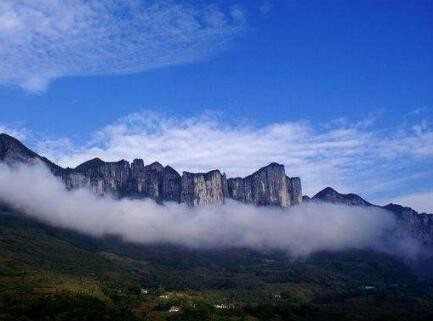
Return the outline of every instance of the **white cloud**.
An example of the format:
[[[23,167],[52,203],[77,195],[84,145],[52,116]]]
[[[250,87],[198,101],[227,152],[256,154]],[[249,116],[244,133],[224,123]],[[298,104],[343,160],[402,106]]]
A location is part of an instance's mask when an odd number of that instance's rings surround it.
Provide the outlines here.
[[[5,133],[14,137],[20,140],[24,140],[28,137],[28,133],[27,130],[21,127],[17,127],[17,128],[4,125],[0,123],[0,133]]]
[[[349,123],[342,121],[317,128],[306,122],[288,122],[276,123],[261,127],[230,123],[221,118],[211,115],[183,119],[166,117],[153,113],[146,112],[130,115],[96,132],[91,142],[86,145],[67,140],[41,142],[37,147],[38,151],[65,166],[74,166],[91,158],[99,157],[107,161],[126,159],[131,161],[135,158],[143,158],[146,164],[157,160],[178,170],[203,171],[219,168],[230,176],[244,176],[271,162],[278,162],[286,165],[286,171],[289,176],[301,176],[305,193],[311,195],[326,186],[332,186],[344,192],[354,192],[370,197],[381,194],[391,195],[408,184],[433,174],[429,165],[433,160],[433,131],[426,127],[421,131],[396,129],[376,130],[371,127],[372,122]]]
[[[279,249],[296,256],[305,256],[318,251],[337,251],[351,249],[372,249],[414,258],[419,254],[417,244],[410,240],[402,239],[395,234],[397,225],[395,219],[390,213],[380,209],[342,206],[340,205],[312,203],[287,209],[261,208],[232,201],[224,205],[218,205],[189,208],[185,205],[172,203],[159,205],[150,200],[117,200],[99,197],[87,190],[67,191],[61,181],[53,177],[45,167],[20,165],[12,168],[0,163],[0,200],[31,216],[53,225],[72,229],[97,236],[109,234],[120,235],[125,240],[147,244],[160,242],[183,245],[195,248],[226,248]]]
[[[43,91],[52,80],[60,77],[111,74],[124,74],[142,72],[150,69],[200,60],[226,47],[227,43],[243,29],[245,18],[241,7],[234,7],[226,12],[216,5],[194,5],[193,2],[169,0],[134,0],[130,1],[112,0],[21,0],[2,0],[0,4],[0,83],[7,85],[17,85],[31,92]]]
[[[266,17],[267,16],[268,16],[272,9],[273,5],[274,4],[270,1],[272,0],[264,0],[259,9],[262,15]]]

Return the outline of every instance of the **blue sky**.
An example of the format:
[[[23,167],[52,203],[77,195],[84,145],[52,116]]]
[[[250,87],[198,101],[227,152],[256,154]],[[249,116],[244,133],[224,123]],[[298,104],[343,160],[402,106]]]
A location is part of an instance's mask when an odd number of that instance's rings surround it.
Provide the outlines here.
[[[59,1],[21,2],[5,0],[0,6],[0,123],[4,130],[21,135],[25,141],[61,163],[74,165],[88,156],[104,156],[108,159],[142,156],[146,159],[157,158],[180,169],[205,170],[217,165],[212,156],[212,147],[215,141],[229,145],[224,139],[239,142],[226,153],[244,149],[250,137],[267,138],[254,150],[239,154],[239,158],[228,157],[221,146],[220,166],[229,173],[242,175],[259,165],[276,160],[284,163],[292,175],[305,175],[309,194],[327,185],[337,186],[345,192],[354,191],[379,201],[402,200],[424,209],[433,205],[424,201],[433,197],[433,137],[431,124],[433,111],[433,1],[320,1],[280,0],[191,2],[187,1],[163,1],[155,5],[148,1],[112,1],[112,7],[101,7],[100,1],[71,0],[62,5]],[[193,130],[204,123],[202,148],[209,151],[198,160],[196,156],[180,157],[163,143],[169,138],[182,141],[174,132]],[[159,153],[155,146],[140,147],[131,139],[155,139],[155,135],[166,154]],[[271,147],[275,126],[282,125],[281,135],[293,135],[287,140],[276,138],[280,145]],[[297,144],[319,144],[315,153]],[[321,147],[332,141],[334,150]],[[195,149],[182,154],[199,153]],[[273,148],[285,149],[277,153]]]

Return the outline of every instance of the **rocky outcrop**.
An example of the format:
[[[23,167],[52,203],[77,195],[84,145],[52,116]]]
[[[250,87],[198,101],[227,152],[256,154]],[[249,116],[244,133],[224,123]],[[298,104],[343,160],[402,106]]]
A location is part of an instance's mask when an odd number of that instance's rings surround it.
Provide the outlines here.
[[[284,166],[276,163],[273,163],[260,169],[251,175],[244,178],[234,178],[228,179],[228,197],[243,202],[253,204],[257,206],[274,206],[287,207],[302,203],[302,192],[300,178],[290,178],[286,176]]]
[[[399,221],[400,225],[407,234],[419,240],[426,242],[433,243],[433,214],[419,213],[411,208],[391,203],[387,205],[382,207],[382,208],[393,212]]]
[[[38,155],[26,147],[18,140],[6,134],[0,134],[0,160],[2,161],[11,162],[16,161],[27,162],[35,158],[39,158],[39,155]]]
[[[302,200],[303,203],[307,203],[311,201],[311,198],[309,196],[305,195],[303,195]]]
[[[80,165],[68,174],[63,176],[63,179],[67,181],[66,185],[70,188],[74,188],[81,187],[83,182],[88,183],[92,191],[99,195],[103,195],[108,193],[122,196],[128,193],[128,185],[130,181],[130,167],[128,162],[124,160],[117,162],[105,162],[97,158],[95,158]],[[79,182],[78,186],[75,186],[76,182]],[[72,179],[68,178],[72,175]]]
[[[103,195],[108,193],[120,197],[144,198],[148,197],[158,201],[171,201],[180,202],[181,186],[181,177],[175,170],[168,166],[165,167],[156,162],[145,166],[142,159],[136,159],[130,164],[124,160],[117,162],[105,162],[97,158],[95,158],[80,165],[74,169],[68,169],[64,171],[62,178],[65,184],[68,189],[74,189],[87,186],[94,192],[99,195]]]
[[[145,167],[142,159],[135,159],[131,165],[131,176],[129,194],[138,197],[150,197],[159,201],[169,201],[180,202],[181,188],[181,177],[174,169],[168,166],[164,167],[160,163],[156,162],[146,166]]]
[[[0,133],[0,161],[11,164],[18,162],[24,163],[28,163],[36,161],[39,161],[43,163],[56,175],[60,175],[63,169],[59,166],[50,161],[46,158],[39,155],[32,151],[15,138],[4,133]]]
[[[221,174],[219,170],[215,170],[207,173],[195,173],[183,172],[181,188],[181,202],[186,203],[190,206],[210,204],[223,204],[227,195],[227,180],[225,175]]]
[[[359,196],[355,194],[349,193],[351,194],[342,194],[330,187],[327,187],[321,191],[314,196],[313,196],[312,200],[317,200],[337,204],[342,204],[352,206],[372,206],[372,204],[368,202]]]
[[[291,204],[294,205],[298,205],[302,203],[303,201],[302,188],[301,181],[299,177],[293,177],[291,178],[286,178],[290,181],[287,182],[290,187]]]
[[[342,204],[352,206],[359,206],[380,208],[392,212],[396,218],[398,222],[399,231],[408,236],[413,237],[424,242],[433,243],[433,214],[419,213],[411,208],[391,203],[385,206],[381,206],[375,205],[365,200],[358,195],[350,193],[351,194],[342,194],[331,188],[328,187],[318,193],[308,201],[321,201],[336,204]]]
[[[142,159],[136,159],[130,164],[124,160],[117,162],[105,162],[97,158],[86,162],[73,169],[63,171],[62,177],[68,189],[72,189],[85,186],[89,186],[91,190],[99,195],[110,194],[121,197],[152,198],[160,202],[171,201],[185,203],[191,206],[210,204],[223,204],[226,198],[231,198],[235,200],[260,206],[276,206],[285,207],[302,203],[302,191],[300,178],[290,178],[285,175],[284,166],[279,164],[273,163],[261,169],[248,177],[231,179],[227,180],[226,176],[217,170],[206,173],[196,173],[184,172],[182,178],[173,168],[156,163],[145,166]]]

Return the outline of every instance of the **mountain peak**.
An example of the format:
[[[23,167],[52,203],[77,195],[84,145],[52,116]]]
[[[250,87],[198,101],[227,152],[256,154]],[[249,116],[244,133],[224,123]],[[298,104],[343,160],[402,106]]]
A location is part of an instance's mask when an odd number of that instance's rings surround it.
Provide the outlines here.
[[[358,195],[352,193],[346,194],[342,194],[330,187],[326,187],[326,188],[316,194],[312,199],[315,200],[319,200],[332,203],[339,204],[343,204],[355,206],[372,206],[372,204],[368,202]]]
[[[5,133],[0,133],[0,160],[26,161],[35,158],[41,158],[37,154],[30,150],[17,139]]]
[[[334,189],[333,188],[328,186],[329,187],[324,188],[323,190],[316,194],[316,196],[320,194],[341,194],[339,193]]]
[[[5,145],[19,145],[23,147],[25,147],[19,140],[5,133],[0,133],[0,146]]]
[[[0,141],[4,139],[16,139],[11,136],[5,133],[0,133]]]
[[[98,167],[104,164],[105,164],[105,162],[99,158],[98,159],[97,157],[92,159],[82,163],[83,164],[78,165],[75,169],[79,171],[85,171],[92,168]]]
[[[280,164],[276,162],[271,162],[271,163],[259,169],[259,171],[264,169],[273,168],[284,168],[284,165]]]
[[[164,167],[161,163],[157,162],[153,162],[152,164],[145,166],[145,168],[158,171],[162,171],[164,168]]]

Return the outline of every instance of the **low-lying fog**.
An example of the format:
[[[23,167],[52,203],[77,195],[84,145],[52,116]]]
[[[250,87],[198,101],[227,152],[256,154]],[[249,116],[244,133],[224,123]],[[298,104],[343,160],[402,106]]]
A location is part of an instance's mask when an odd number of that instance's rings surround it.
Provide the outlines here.
[[[350,249],[370,249],[412,258],[417,255],[418,247],[416,241],[400,238],[396,232],[397,223],[392,214],[377,208],[352,207],[322,203],[308,203],[287,209],[255,207],[229,200],[225,205],[212,205],[190,208],[183,204],[168,203],[160,205],[151,200],[114,199],[109,197],[98,197],[86,189],[67,191],[61,181],[55,177],[42,164],[28,165],[19,165],[12,168],[4,164],[0,164],[0,201],[31,216],[52,225],[75,230],[95,236],[102,236],[106,234],[116,234],[125,240],[146,244],[161,242],[197,248],[226,248],[243,247],[260,250],[276,249],[286,251],[295,256],[306,256],[314,252],[323,250],[334,251]]]

